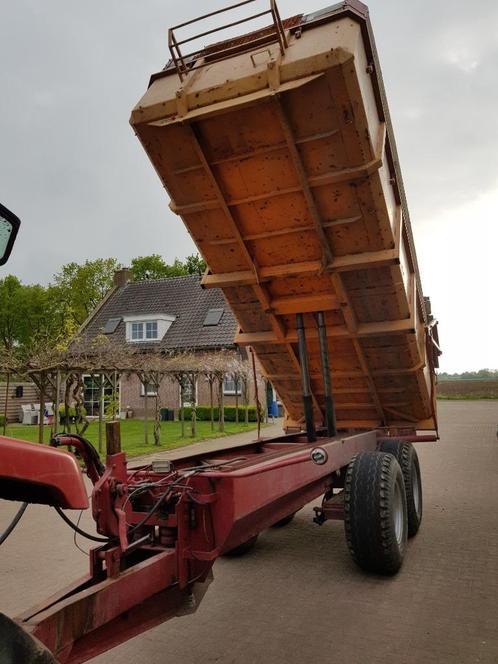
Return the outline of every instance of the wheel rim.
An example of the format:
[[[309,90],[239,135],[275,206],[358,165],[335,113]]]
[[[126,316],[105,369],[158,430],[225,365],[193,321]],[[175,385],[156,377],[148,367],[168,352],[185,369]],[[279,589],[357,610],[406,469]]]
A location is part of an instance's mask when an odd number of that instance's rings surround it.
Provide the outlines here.
[[[397,541],[400,546],[403,542],[404,522],[403,499],[400,486],[398,482],[396,482],[394,490],[393,503],[394,528],[395,532],[395,536]]]
[[[421,498],[420,478],[414,463],[412,469],[411,477],[412,485],[412,491],[414,507],[416,513],[419,518],[420,515],[421,505],[420,496]]]

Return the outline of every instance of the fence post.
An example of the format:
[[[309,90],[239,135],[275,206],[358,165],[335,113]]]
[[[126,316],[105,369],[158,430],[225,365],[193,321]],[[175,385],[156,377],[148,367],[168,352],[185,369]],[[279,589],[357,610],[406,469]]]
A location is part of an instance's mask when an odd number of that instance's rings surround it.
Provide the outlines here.
[[[120,425],[120,421],[112,421],[106,423],[106,451],[108,456],[121,452],[121,444]]]

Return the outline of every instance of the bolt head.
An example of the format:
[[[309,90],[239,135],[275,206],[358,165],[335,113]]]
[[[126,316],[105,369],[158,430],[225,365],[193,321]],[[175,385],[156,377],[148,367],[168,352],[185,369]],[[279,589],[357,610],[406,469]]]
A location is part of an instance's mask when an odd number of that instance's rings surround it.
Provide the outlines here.
[[[327,451],[320,447],[318,447],[311,450],[311,459],[315,464],[320,465],[325,464],[328,459]]]

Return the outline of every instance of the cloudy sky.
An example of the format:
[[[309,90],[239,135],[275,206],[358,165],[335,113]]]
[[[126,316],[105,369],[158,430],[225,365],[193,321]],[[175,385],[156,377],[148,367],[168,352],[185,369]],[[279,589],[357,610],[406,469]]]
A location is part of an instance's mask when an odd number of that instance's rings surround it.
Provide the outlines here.
[[[19,214],[24,224],[8,268],[28,283],[47,283],[64,262],[115,255],[125,265],[134,256],[159,252],[168,261],[190,254],[194,248],[180,220],[169,211],[167,198],[127,121],[132,107],[145,89],[150,72],[160,70],[168,58],[166,35],[169,26],[228,4],[228,0],[178,1],[164,0],[18,0],[2,5],[0,33],[0,201]],[[498,300],[496,292],[498,269],[498,87],[496,67],[498,60],[498,2],[483,0],[477,4],[466,1],[371,0],[370,8],[399,149],[425,292],[432,298],[444,351],[442,370],[455,371],[485,367],[498,368]],[[282,16],[323,8],[328,0],[306,3],[294,0],[278,0]]]

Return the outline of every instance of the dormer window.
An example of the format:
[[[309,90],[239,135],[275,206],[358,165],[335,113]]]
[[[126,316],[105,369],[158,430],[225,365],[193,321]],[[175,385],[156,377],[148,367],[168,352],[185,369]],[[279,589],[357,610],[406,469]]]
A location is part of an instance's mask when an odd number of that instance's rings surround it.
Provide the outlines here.
[[[158,321],[150,321],[145,323],[145,338],[148,340],[157,340],[158,338]]]
[[[175,319],[175,317],[167,314],[159,314],[157,315],[146,315],[138,317],[125,317],[124,319],[126,326],[126,340],[133,343],[142,342],[149,342],[158,341],[162,339]]]

